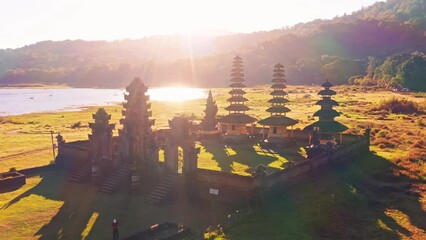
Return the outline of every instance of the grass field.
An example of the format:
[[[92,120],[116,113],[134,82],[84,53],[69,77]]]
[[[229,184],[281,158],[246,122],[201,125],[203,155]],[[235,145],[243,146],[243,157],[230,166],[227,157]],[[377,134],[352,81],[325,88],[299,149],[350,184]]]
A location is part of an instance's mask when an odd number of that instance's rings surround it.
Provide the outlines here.
[[[336,235],[338,239],[422,239],[425,235],[425,213],[426,209],[425,188],[426,167],[420,158],[426,154],[424,139],[426,139],[426,114],[402,115],[375,109],[383,99],[395,97],[408,99],[426,107],[426,94],[398,93],[368,88],[342,86],[335,88],[338,93],[335,99],[342,104],[336,108],[343,115],[335,119],[350,127],[351,133],[362,133],[368,125],[372,128],[372,149],[375,153],[352,164],[331,170],[271,195],[264,200],[264,204],[241,223],[225,234],[229,239],[278,239],[305,239],[332,238]],[[207,215],[199,214],[202,210],[180,203],[187,207],[172,209],[154,208],[140,204],[141,199],[123,194],[106,197],[98,196],[92,187],[67,184],[63,173],[48,172],[28,179],[28,184],[12,192],[0,193],[0,239],[80,239],[104,239],[110,236],[109,221],[115,216],[132,221],[123,223],[123,230],[134,231],[170,216],[176,220],[188,223],[199,229],[209,222],[206,218],[216,211],[207,205]],[[89,132],[88,123],[98,107],[89,107],[80,112],[40,113],[0,118],[0,173],[14,167],[18,169],[49,164],[52,160],[50,131],[61,132],[66,141],[85,140]],[[204,143],[201,150],[199,167],[233,172],[245,175],[252,171],[252,166],[260,162],[267,162],[270,170],[282,168],[284,163],[293,157],[265,152],[256,147],[211,145]],[[312,114],[319,108],[313,104],[320,98],[316,94],[318,87],[294,86],[288,88],[290,102],[288,106],[292,111],[287,115],[299,120],[298,129],[313,122]],[[181,103],[169,103],[153,102],[152,109],[157,128],[167,127],[167,120],[178,114],[194,115],[195,119],[202,119],[205,99]],[[253,109],[249,113],[259,119],[267,116],[266,111],[269,87],[247,88],[249,105]],[[219,114],[224,115],[228,89],[212,89],[219,107]],[[112,122],[117,123],[121,116],[121,106],[107,106],[105,110],[112,115]],[[80,121],[80,128],[71,128]],[[194,212],[185,217],[185,211]]]

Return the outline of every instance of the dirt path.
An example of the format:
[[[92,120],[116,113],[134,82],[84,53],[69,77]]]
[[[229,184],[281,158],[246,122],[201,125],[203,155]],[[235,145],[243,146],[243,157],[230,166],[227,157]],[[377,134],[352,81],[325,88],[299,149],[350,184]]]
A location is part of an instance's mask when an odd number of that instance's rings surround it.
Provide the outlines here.
[[[40,148],[29,151],[14,154],[3,156],[5,157],[0,157],[0,161],[12,159],[14,158],[26,156],[46,150],[51,149],[48,147],[43,147],[45,148]]]

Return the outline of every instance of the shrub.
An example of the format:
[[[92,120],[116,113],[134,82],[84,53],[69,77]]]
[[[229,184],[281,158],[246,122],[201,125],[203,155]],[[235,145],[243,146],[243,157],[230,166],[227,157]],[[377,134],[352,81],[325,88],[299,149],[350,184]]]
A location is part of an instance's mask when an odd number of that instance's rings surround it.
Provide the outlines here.
[[[422,149],[416,148],[414,148],[410,150],[407,155],[406,160],[413,162],[426,161],[426,151],[425,151]]]
[[[397,168],[394,169],[394,173],[398,176],[404,175],[412,179],[423,180],[425,179],[426,175],[426,168],[424,168],[424,163],[426,160],[426,151],[423,149],[416,148],[412,148],[405,157],[401,158],[394,162],[397,164]]]
[[[368,77],[358,76],[353,76],[348,80],[349,84],[353,85],[368,86],[375,86],[377,85],[377,81],[372,78]]]
[[[373,144],[377,144],[379,148],[383,149],[388,148],[396,148],[394,147],[398,144],[396,142],[385,139],[379,139],[375,140]]]
[[[74,129],[82,127],[81,126],[81,122],[79,122],[81,121],[77,122],[71,125],[71,128]]]
[[[387,137],[388,133],[388,131],[382,130],[381,130],[377,133],[376,137],[380,138],[384,138]]]
[[[17,169],[14,167],[13,167],[9,169],[9,172],[17,172]]]
[[[381,110],[391,111],[392,113],[403,114],[408,114],[421,113],[422,111],[416,102],[414,102],[410,100],[405,99],[391,98],[392,99],[385,100],[380,103],[378,109]]]
[[[420,140],[418,141],[411,146],[414,148],[418,148],[422,149],[426,147],[425,143],[426,145],[426,142],[424,140]]]

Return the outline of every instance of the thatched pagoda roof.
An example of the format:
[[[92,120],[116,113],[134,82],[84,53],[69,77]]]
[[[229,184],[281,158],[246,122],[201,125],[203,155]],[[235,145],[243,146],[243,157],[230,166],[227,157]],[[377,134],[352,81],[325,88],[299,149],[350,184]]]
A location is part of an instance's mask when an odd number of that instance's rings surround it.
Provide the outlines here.
[[[278,77],[281,78],[285,77],[285,74],[284,74],[280,72],[275,72],[274,74],[273,72],[273,77],[278,78]]]
[[[234,88],[243,88],[246,86],[242,83],[238,82],[239,83],[233,83],[229,85],[229,87]]]
[[[285,103],[289,102],[289,100],[285,98],[273,98],[269,100],[268,99],[268,103],[278,103],[276,104],[280,103],[283,104],[281,103]]]
[[[328,96],[332,95],[336,95],[336,92],[333,90],[329,89],[325,89],[320,91],[319,90],[318,95]]]
[[[233,104],[225,108],[225,110],[230,111],[248,111],[251,109],[248,106],[240,104]]]
[[[340,116],[340,115],[336,110],[332,109],[321,109],[316,112],[315,112],[313,116],[324,117],[332,119],[332,118]]]
[[[320,86],[323,86],[321,87],[328,88],[333,87],[333,86],[328,80]]]
[[[246,124],[253,123],[257,120],[256,119],[252,117],[245,114],[230,114],[223,117],[219,120],[220,123],[235,124]]]
[[[349,128],[339,122],[333,121],[317,121],[307,126],[302,130],[307,131],[313,131],[314,129],[314,128],[318,127],[321,132],[335,133],[342,132],[348,129]]]
[[[229,75],[232,77],[236,78],[236,77],[240,78],[244,77],[244,73],[240,72],[233,72]]]
[[[282,64],[278,63],[273,67],[278,68],[283,68],[284,66]]]
[[[242,95],[247,93],[243,90],[241,89],[232,89],[232,90],[228,92],[228,93],[232,95],[233,94],[241,94]]]
[[[298,123],[298,121],[285,116],[271,116],[262,120],[261,120],[257,122],[262,125],[273,126],[292,126]]]
[[[228,99],[226,100],[229,102],[247,102],[248,100],[248,99],[241,96],[233,96]]]
[[[339,105],[335,100],[327,98],[320,100],[316,102],[316,105],[334,106],[339,106]]]
[[[285,84],[280,83],[276,83],[276,84],[271,85],[271,88],[276,89],[283,89],[287,87]]]
[[[244,78],[240,77],[233,77],[233,79],[232,77],[230,81],[233,82],[244,82],[245,81]]]
[[[282,90],[275,90],[271,92],[270,95],[277,96],[283,96],[287,95],[287,92],[286,92]]]
[[[290,109],[284,106],[273,106],[269,107],[266,111],[268,112],[275,113],[286,113],[291,111]]]

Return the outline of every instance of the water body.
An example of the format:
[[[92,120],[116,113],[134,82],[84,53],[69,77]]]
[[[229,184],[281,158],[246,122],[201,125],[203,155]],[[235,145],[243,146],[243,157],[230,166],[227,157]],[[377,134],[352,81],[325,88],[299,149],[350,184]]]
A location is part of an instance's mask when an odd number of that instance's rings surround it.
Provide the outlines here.
[[[86,106],[104,106],[124,102],[124,93],[126,92],[122,89],[98,89],[78,88],[56,89],[11,88],[9,89],[0,89],[0,116],[20,115],[21,114],[43,112],[68,111],[77,111]],[[199,88],[153,88],[148,90],[151,101],[186,101],[205,98],[207,97],[207,90]]]

